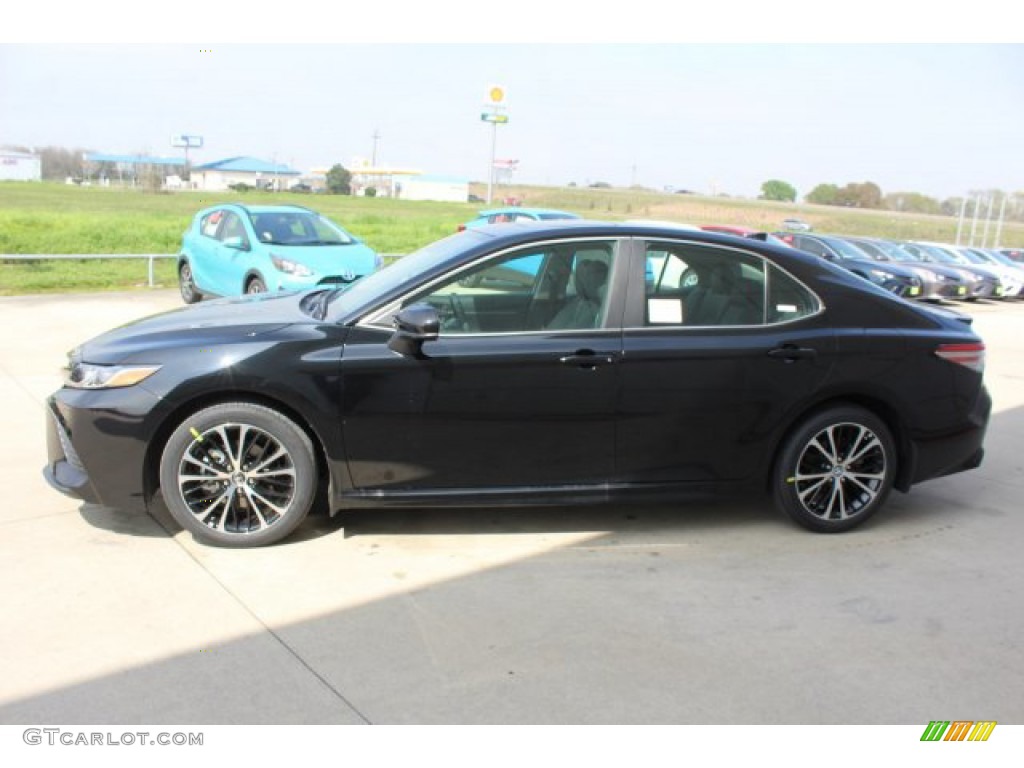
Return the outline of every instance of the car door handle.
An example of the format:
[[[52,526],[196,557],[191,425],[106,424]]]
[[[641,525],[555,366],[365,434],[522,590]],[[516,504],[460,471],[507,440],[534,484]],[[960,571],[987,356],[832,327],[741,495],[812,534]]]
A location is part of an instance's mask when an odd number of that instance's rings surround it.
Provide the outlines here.
[[[589,369],[593,369],[599,366],[612,364],[616,362],[615,356],[610,354],[599,354],[590,349],[585,349],[566,356],[560,357],[559,362],[563,364],[576,366],[582,368]]]
[[[817,350],[812,348],[800,347],[790,344],[785,344],[767,351],[768,356],[774,358],[783,360],[788,363],[804,359],[814,359],[817,355]]]

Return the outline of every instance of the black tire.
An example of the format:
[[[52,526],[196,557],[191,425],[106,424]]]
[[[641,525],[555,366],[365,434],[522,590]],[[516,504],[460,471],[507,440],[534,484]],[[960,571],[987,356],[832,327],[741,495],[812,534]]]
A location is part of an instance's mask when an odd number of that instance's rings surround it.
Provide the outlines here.
[[[313,446],[307,434],[287,417],[267,407],[245,402],[235,402],[205,408],[185,419],[171,435],[162,453],[160,471],[162,494],[168,509],[177,522],[201,541],[227,547],[254,547],[274,543],[288,536],[308,514],[317,491],[317,472]]]
[[[267,293],[267,288],[261,277],[251,277],[246,284],[245,293],[248,294],[256,294]]]
[[[193,304],[202,300],[203,295],[196,286],[189,261],[183,261],[179,266],[178,272],[179,282],[179,288],[183,301],[187,304]]]
[[[810,416],[793,431],[781,448],[773,474],[773,491],[776,505],[796,522],[812,531],[828,533],[846,531],[864,522],[883,505],[892,487],[897,465],[895,446],[890,430],[882,420],[869,411],[853,405],[833,407]]]

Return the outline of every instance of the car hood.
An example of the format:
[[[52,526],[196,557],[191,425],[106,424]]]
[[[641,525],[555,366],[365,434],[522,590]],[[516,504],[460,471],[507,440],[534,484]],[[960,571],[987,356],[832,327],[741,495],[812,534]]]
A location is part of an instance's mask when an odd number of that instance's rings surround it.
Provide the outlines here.
[[[376,252],[362,243],[354,242],[346,245],[326,246],[308,246],[266,245],[266,251],[270,254],[301,263],[313,270],[318,275],[339,275],[349,269],[358,278],[374,271],[376,264]]]
[[[143,318],[107,332],[86,342],[72,352],[72,357],[95,364],[118,364],[149,354],[155,359],[160,350],[188,346],[202,347],[241,342],[295,323],[312,323],[317,322],[300,309],[300,292],[272,293],[211,301]]]

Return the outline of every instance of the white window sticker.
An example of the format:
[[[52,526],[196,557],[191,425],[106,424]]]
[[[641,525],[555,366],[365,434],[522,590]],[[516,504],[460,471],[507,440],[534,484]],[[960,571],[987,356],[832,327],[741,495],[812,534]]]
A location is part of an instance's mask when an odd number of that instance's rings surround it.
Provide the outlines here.
[[[797,306],[788,304],[777,304],[776,307],[776,311],[780,313],[794,313],[798,311]]]
[[[648,315],[650,324],[682,324],[684,320],[682,299],[664,299],[652,298],[648,300]]]

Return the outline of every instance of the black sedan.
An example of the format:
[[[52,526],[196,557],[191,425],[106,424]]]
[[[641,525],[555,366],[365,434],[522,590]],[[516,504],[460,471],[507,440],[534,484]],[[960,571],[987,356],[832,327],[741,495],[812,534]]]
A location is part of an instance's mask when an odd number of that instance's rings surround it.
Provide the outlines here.
[[[93,503],[143,511],[159,491],[176,520],[203,541],[228,546],[255,546],[280,540],[297,527],[319,496],[335,511],[348,507],[545,504],[679,499],[707,493],[746,490],[771,493],[778,507],[808,529],[837,533],[861,523],[882,506],[891,488],[907,491],[914,483],[979,466],[991,402],[983,384],[984,346],[963,315],[905,301],[817,257],[755,240],[655,226],[582,222],[484,227],[442,239],[349,287],[219,300],[152,317],[109,332],[72,350],[67,383],[49,399],[47,479],[58,490]]]

